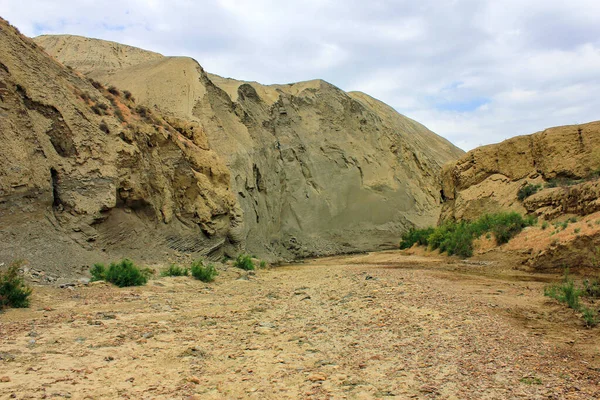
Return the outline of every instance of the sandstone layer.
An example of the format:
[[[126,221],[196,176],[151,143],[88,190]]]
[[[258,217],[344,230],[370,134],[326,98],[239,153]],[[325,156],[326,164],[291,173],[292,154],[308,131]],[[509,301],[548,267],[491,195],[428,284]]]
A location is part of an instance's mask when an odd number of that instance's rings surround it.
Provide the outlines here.
[[[600,168],[600,121],[584,124],[551,128],[531,135],[514,137],[498,144],[485,146],[472,150],[458,160],[445,165],[442,176],[442,195],[444,199],[441,220],[475,219],[483,214],[500,210],[512,210],[522,213],[531,213],[546,219],[552,219],[565,214],[587,215],[600,210],[600,189],[598,179]],[[520,200],[518,196],[519,191],[527,185],[538,185],[539,192]]]
[[[157,260],[181,250],[204,254],[232,243],[231,234],[239,220],[234,194],[230,191],[229,169],[209,146],[201,131],[194,132],[194,137],[186,137],[185,123],[172,118],[168,121],[159,115],[138,106],[130,96],[92,84],[85,77],[55,61],[31,41],[0,18],[0,164],[0,265],[22,257],[45,271],[63,275],[74,275],[88,268],[91,263],[128,256],[143,260]]]
[[[401,234],[412,226],[424,227],[435,223],[439,215],[441,201],[439,175],[443,164],[462,155],[462,151],[416,122],[399,114],[390,107],[362,93],[347,93],[322,80],[270,86],[224,78],[206,73],[194,59],[183,57],[156,57],[152,52],[145,61],[137,48],[131,57],[127,51],[111,51],[111,44],[97,40],[83,40],[69,36],[41,36],[35,40],[61,62],[88,74],[102,83],[131,91],[138,102],[161,113],[187,122],[190,136],[206,135],[211,148],[224,158],[231,175],[230,183],[239,203],[242,222],[233,233],[233,238],[249,251],[260,256],[289,258],[388,248],[396,245]]]

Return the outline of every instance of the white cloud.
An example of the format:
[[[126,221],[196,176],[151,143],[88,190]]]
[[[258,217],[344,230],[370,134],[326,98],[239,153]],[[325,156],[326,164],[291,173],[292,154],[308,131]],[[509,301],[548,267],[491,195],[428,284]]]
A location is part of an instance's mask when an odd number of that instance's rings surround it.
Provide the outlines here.
[[[1,15],[29,36],[45,33],[70,33],[118,41],[171,55],[193,56],[209,71],[221,75],[267,83],[281,83],[322,78],[346,90],[361,90],[392,105],[400,112],[421,122],[465,149],[557,125],[586,122],[600,118],[599,80],[600,59],[600,3],[596,0],[469,0],[441,1],[377,0],[369,2],[358,0],[203,0],[109,0],[101,2],[86,0],[0,0]]]

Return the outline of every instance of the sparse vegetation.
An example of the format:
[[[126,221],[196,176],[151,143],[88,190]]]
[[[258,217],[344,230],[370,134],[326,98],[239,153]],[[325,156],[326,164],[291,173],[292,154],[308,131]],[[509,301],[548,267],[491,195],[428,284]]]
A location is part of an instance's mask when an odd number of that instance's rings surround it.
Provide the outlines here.
[[[137,114],[141,116],[143,118],[148,118],[150,114],[150,110],[146,107],[141,105],[138,105],[135,110]]]
[[[502,244],[507,242],[525,227],[536,223],[535,218],[523,218],[520,214],[512,212],[503,212],[495,214],[487,214],[475,221],[448,222],[436,228],[412,229],[403,236],[399,248],[408,248],[415,244],[426,245],[433,250],[438,249],[451,255],[457,255],[469,258],[473,253],[473,240],[487,233],[493,233],[497,244]]]
[[[581,291],[575,287],[574,280],[568,275],[568,269],[565,273],[564,279],[562,284],[558,285],[557,284],[546,287],[544,291],[544,295],[554,299],[560,302],[566,304],[570,308],[578,311],[580,307],[580,303],[579,299],[581,295]]]
[[[123,92],[124,98],[133,102],[135,101],[134,97],[133,97],[131,92],[127,90],[124,90]]]
[[[191,273],[194,278],[199,280],[203,282],[212,282],[218,274],[216,269],[213,264],[209,263],[206,267],[202,260],[197,260],[192,263],[191,268]]]
[[[109,128],[105,121],[103,119],[99,125],[99,129],[104,132],[104,133],[109,134],[110,132]]]
[[[548,228],[549,224],[547,221],[544,221],[541,226],[542,231],[543,230],[546,230]]]
[[[107,270],[103,264],[94,264],[90,271],[92,277],[91,281],[104,280],[120,287],[137,286],[145,285],[149,277],[152,275],[152,271],[148,269],[141,269],[135,265],[130,259],[124,259],[117,263],[111,263]]]
[[[189,272],[189,270],[190,269],[181,267],[175,264],[171,264],[168,269],[164,270],[161,272],[161,276],[166,277],[188,276]]]
[[[400,245],[400,249],[406,249],[412,247],[415,243],[421,246],[426,246],[428,243],[427,238],[433,233],[435,229],[430,227],[431,228],[421,229],[411,228],[402,238]]]
[[[125,118],[121,110],[117,107],[114,110],[114,115],[122,122],[126,121],[125,120]]]
[[[596,278],[591,279],[587,278],[589,279],[584,279],[583,283],[585,296],[596,299],[600,299],[600,279]]]
[[[25,308],[29,306],[30,302],[29,298],[32,292],[31,288],[27,286],[19,269],[22,264],[22,261],[16,261],[10,264],[6,272],[0,272],[0,309],[8,307],[19,308]]]
[[[120,96],[121,94],[119,90],[114,86],[109,86],[107,90],[108,90],[108,92],[115,96]]]
[[[104,89],[104,86],[99,82],[91,78],[88,78],[88,80],[92,85],[95,88],[99,90],[100,90]]]
[[[598,325],[599,321],[598,317],[598,313],[593,309],[584,306],[583,305],[581,309],[582,313],[582,317],[584,320],[585,325],[590,328],[592,328]]]
[[[234,262],[234,267],[236,267],[247,271],[250,270],[254,270],[255,268],[254,264],[250,255],[244,254],[239,254]]]
[[[542,187],[540,184],[527,184],[520,189],[517,194],[518,200],[522,201],[526,198],[534,194],[539,191]]]
[[[91,110],[96,114],[100,116],[105,115],[105,114],[101,108],[97,105],[95,104],[91,106],[90,105]]]
[[[574,310],[582,313],[582,317],[586,326],[590,328],[597,326],[600,321],[596,310],[592,309],[581,303],[581,297],[590,297],[597,298],[600,294],[600,284],[597,279],[592,281],[584,280],[584,288],[582,289],[576,287],[574,280],[570,276],[567,268],[562,284],[556,284],[548,286],[544,290],[544,295],[554,299],[565,304],[570,308]]]
[[[524,377],[520,379],[520,382],[529,385],[541,385],[542,383],[541,379],[536,377]]]
[[[263,260],[261,260],[259,266],[262,270],[263,269],[267,267],[267,262]]]

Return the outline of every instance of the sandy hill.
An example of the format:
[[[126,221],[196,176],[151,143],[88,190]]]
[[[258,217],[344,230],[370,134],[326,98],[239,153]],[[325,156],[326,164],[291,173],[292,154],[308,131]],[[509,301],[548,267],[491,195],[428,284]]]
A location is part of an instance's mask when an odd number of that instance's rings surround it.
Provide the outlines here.
[[[140,107],[130,98],[114,90],[109,91],[55,61],[32,41],[0,19],[0,231],[0,264],[24,257],[33,265],[55,275],[76,275],[92,263],[128,256],[141,260],[156,261],[175,254],[180,248],[190,252],[209,252],[224,246],[237,223],[235,198],[230,189],[229,171],[222,160],[209,147],[201,131],[195,132],[193,140],[184,136],[186,124],[171,117],[168,122],[160,115]]]
[[[443,164],[462,155],[462,151],[416,122],[399,114],[390,107],[362,93],[347,93],[326,82],[319,80],[282,85],[265,85],[228,79],[206,73],[194,59],[183,57],[157,57],[150,52],[146,61],[142,55],[143,50],[122,47],[123,51],[113,51],[114,44],[65,36],[43,36],[34,39],[60,62],[89,74],[102,83],[131,91],[138,102],[160,112],[186,121],[198,132],[206,135],[211,148],[224,158],[231,173],[231,188],[236,193],[243,225],[234,237],[250,251],[259,255],[272,254],[285,257],[318,255],[385,248],[395,245],[401,233],[410,227],[430,225],[437,221],[440,209],[439,173]],[[75,47],[79,46],[76,52],[61,50]]]

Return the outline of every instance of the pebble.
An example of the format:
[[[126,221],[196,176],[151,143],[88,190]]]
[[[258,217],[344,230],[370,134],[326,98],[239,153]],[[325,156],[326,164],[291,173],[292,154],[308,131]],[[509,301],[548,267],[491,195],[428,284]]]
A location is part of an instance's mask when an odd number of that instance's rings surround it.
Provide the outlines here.
[[[0,377],[0,382],[5,383],[7,383],[11,381],[10,377],[8,376],[4,376]]]
[[[199,378],[195,376],[192,376],[188,378],[189,382],[196,384],[200,384],[200,380]]]
[[[325,375],[318,373],[313,373],[308,376],[307,379],[308,380],[312,382],[324,381],[327,379]]]

